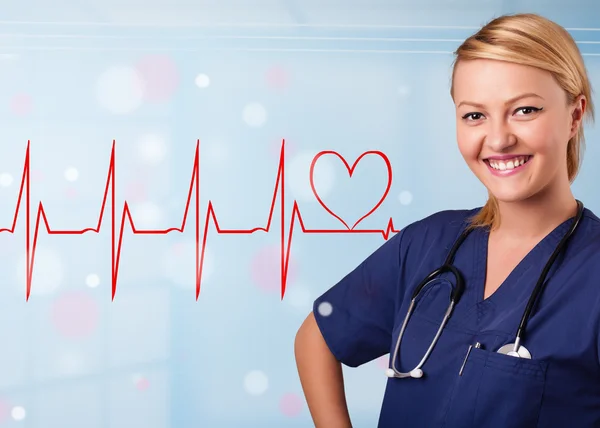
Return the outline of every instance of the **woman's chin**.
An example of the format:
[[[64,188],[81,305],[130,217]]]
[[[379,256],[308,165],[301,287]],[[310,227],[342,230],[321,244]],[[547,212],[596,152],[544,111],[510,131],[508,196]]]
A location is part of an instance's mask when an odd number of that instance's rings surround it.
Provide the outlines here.
[[[512,203],[524,201],[531,197],[531,193],[524,189],[490,189],[490,193],[498,202],[507,203]]]

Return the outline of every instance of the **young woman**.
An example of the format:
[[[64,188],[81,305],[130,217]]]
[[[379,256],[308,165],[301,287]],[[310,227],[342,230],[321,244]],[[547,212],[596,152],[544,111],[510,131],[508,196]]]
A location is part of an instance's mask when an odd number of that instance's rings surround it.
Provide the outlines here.
[[[583,120],[594,117],[590,84],[580,52],[567,30],[536,14],[514,14],[492,20],[457,49],[450,93],[455,104],[458,148],[473,173],[487,189],[490,197],[483,208],[439,212],[405,227],[314,302],[314,307],[296,335],[295,352],[300,378],[314,423],[319,428],[352,427],[345,398],[341,363],[354,368],[389,353],[388,379],[378,427],[600,427],[600,220],[573,196],[570,186],[578,171],[584,138]]]

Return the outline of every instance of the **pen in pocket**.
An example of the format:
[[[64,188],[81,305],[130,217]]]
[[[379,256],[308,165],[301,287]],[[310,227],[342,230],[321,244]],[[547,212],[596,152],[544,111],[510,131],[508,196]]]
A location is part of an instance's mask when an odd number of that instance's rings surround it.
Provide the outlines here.
[[[467,353],[464,360],[459,372],[459,376],[461,376],[465,366],[473,345],[470,345],[468,349]],[[478,341],[474,346],[476,348],[481,348],[481,345]]]

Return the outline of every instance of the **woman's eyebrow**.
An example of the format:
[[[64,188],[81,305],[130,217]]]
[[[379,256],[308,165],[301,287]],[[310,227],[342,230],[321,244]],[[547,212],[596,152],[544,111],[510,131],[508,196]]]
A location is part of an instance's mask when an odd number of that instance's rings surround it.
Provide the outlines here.
[[[520,99],[528,97],[535,97],[539,98],[543,100],[544,98],[539,95],[535,93],[525,93],[514,97],[510,99],[505,102],[505,105],[508,105]],[[459,107],[463,105],[468,105],[466,104],[480,108],[485,108],[485,105],[479,103],[468,101],[463,101],[457,106]]]

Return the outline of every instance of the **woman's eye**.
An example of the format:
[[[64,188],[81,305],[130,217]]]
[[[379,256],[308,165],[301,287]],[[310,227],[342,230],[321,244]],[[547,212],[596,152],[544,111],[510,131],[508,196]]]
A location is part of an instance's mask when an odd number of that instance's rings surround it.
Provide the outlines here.
[[[480,113],[468,113],[461,118],[466,119],[470,117],[474,120],[477,120],[481,118],[482,114]]]
[[[531,114],[533,112],[537,112],[541,110],[541,108],[531,107],[521,107],[516,110],[516,112],[521,111],[525,113],[525,115]],[[527,113],[528,112],[530,113]]]

